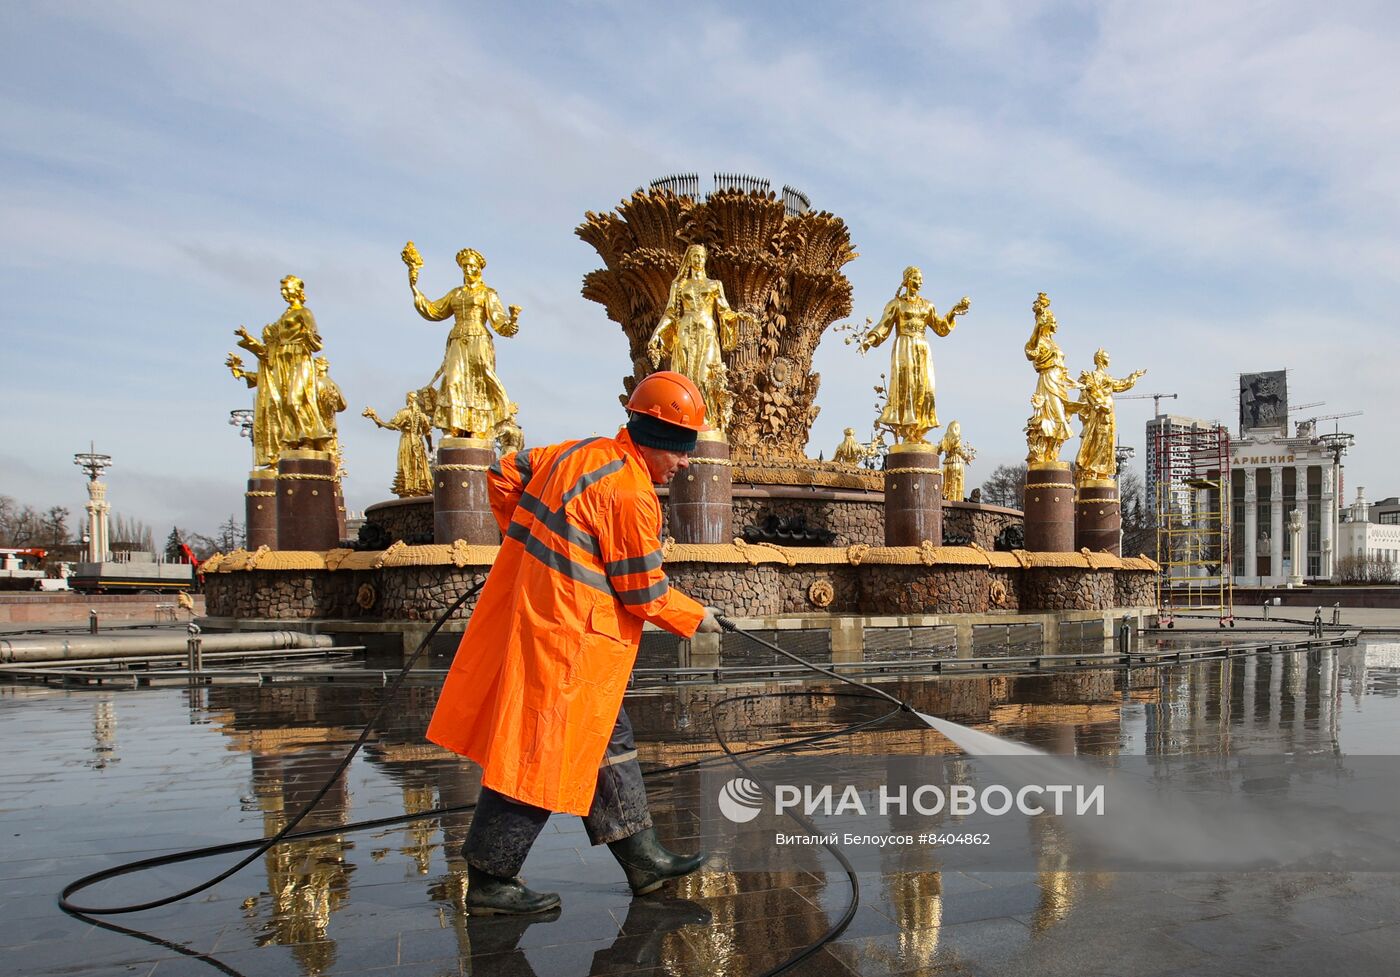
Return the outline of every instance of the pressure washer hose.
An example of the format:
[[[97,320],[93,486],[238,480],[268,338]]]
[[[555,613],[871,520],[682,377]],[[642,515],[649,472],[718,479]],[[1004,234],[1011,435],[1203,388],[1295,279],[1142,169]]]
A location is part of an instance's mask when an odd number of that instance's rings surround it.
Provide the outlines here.
[[[241,843],[192,850],[115,866],[76,880],[63,889],[58,903],[62,910],[83,915],[117,915],[158,908],[184,899],[210,888],[235,874],[282,841],[292,836],[296,827],[326,795],[348,767],[386,711],[414,665],[446,621],[485,584],[483,580],[467,590],[439,617],[387,689],[379,708],[367,723],[352,746],[316,793],[273,835],[257,842],[250,854],[225,871],[202,883],[172,895],[142,903],[107,907],[86,907],[70,903],[70,896],[99,882],[156,866],[192,860],[223,852],[241,850],[245,845]]]
[[[721,627],[726,631],[740,634],[768,649],[822,675],[859,688],[867,695],[874,695],[885,699],[897,706],[903,711],[918,714],[910,704],[882,690],[811,662],[783,649],[777,645],[741,629],[731,620],[720,615],[717,620]]]
[[[447,806],[411,815],[399,815],[301,832],[294,830],[339,780],[385,713],[405,679],[441,628],[464,603],[481,590],[482,582],[467,590],[442,613],[385,691],[381,705],[321,788],[272,837],[197,848],[112,866],[70,882],[60,893],[58,904],[62,911],[105,929],[131,936],[201,961],[232,977],[241,977],[240,973],[213,957],[151,934],[94,918],[132,913],[169,905],[206,890],[226,880],[281,843],[387,826],[473,810],[474,804]],[[886,692],[812,663],[736,626],[729,618],[718,618],[723,630],[741,635],[820,674],[860,689],[859,694],[801,691],[761,693],[732,696],[715,702],[716,711],[729,704],[778,697],[843,697],[887,700],[899,708],[857,724],[772,745],[744,750],[732,751],[716,721],[713,726],[716,740],[724,754],[643,772],[648,779],[725,762],[734,763],[760,785],[765,784],[744,759],[845,736],[884,723],[900,711],[915,712],[911,706]],[[102,907],[84,906],[73,902],[70,897],[103,881],[153,868],[251,849],[248,855],[229,868],[206,881],[171,895],[140,903]],[[822,845],[843,867],[851,886],[851,901],[842,915],[824,934],[779,964],[755,977],[777,977],[816,952],[843,932],[855,916],[859,903],[859,882],[853,867],[840,849],[831,844]],[[793,811],[784,812],[813,834],[821,834],[809,820]]]

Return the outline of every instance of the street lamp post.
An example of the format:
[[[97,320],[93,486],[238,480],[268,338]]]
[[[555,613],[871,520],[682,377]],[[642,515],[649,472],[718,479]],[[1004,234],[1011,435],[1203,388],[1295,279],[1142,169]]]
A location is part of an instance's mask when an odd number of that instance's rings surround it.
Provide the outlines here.
[[[88,525],[83,537],[87,547],[88,562],[99,563],[107,559],[109,548],[109,524],[108,515],[110,507],[105,498],[106,486],[100,479],[105,471],[112,464],[111,455],[96,453],[94,447],[90,442],[90,452],[74,454],[74,463],[80,467],[89,478],[88,488],[89,500],[85,507],[88,514]]]

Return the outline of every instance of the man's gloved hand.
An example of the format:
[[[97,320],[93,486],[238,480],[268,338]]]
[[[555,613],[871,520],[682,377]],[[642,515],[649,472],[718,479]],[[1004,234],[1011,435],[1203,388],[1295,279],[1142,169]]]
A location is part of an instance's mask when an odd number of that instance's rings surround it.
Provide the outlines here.
[[[712,607],[704,607],[704,616],[697,629],[697,633],[721,633],[723,629],[720,624],[718,618],[723,614],[718,608]]]

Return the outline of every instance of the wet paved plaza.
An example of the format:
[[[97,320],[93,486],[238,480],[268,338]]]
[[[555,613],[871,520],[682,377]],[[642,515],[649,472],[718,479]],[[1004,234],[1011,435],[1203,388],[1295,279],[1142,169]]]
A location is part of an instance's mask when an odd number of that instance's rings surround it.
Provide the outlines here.
[[[532,887],[561,892],[563,909],[528,921],[464,916],[465,866],[459,855],[469,813],[298,841],[276,849],[230,880],[177,905],[112,919],[149,935],[148,941],[104,930],[60,913],[54,901],[64,883],[109,865],[181,849],[270,835],[316,790],[380,702],[373,687],[307,686],[70,691],[0,685],[0,728],[6,759],[0,774],[0,824],[6,844],[0,881],[0,972],[8,974],[200,974],[563,975],[618,974],[723,977],[758,975],[819,940],[852,903],[850,880],[834,861],[798,870],[750,870],[723,857],[660,895],[633,900],[607,850],[589,848],[577,817],[555,816],[525,866]],[[1074,873],[1051,860],[1028,872],[898,871],[859,873],[859,906],[848,929],[793,968],[796,974],[1259,975],[1395,974],[1400,966],[1400,875],[1375,872]],[[897,681],[884,687],[930,712],[1057,753],[1096,757],[1298,755],[1393,754],[1400,739],[1400,644],[1365,638],[1358,647],[1140,670]],[[423,742],[436,691],[422,686],[401,692],[388,721],[306,824],[315,828],[472,803],[478,786],[473,766]],[[716,702],[741,690],[691,687],[628,697],[645,767],[671,766],[713,756]],[[722,710],[727,737],[735,747],[767,745],[862,719],[843,701],[789,697],[734,703]],[[698,844],[714,808],[699,771],[689,770],[651,780],[651,804],[662,838],[681,851]],[[233,861],[225,855],[103,883],[75,898],[101,905],[147,900],[206,878]],[[948,750],[939,734],[906,726],[883,726],[829,741],[820,750],[876,754]]]

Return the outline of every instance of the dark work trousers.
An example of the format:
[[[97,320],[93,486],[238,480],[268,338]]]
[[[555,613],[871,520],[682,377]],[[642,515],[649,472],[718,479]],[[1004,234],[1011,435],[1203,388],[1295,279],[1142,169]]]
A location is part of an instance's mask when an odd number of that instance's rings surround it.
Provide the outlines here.
[[[589,813],[582,820],[591,843],[595,845],[617,841],[634,835],[652,826],[631,723],[625,711],[621,708],[596,778],[597,785]],[[470,865],[493,876],[512,878],[518,874],[531,847],[551,814],[548,810],[515,801],[483,785],[462,853]]]

